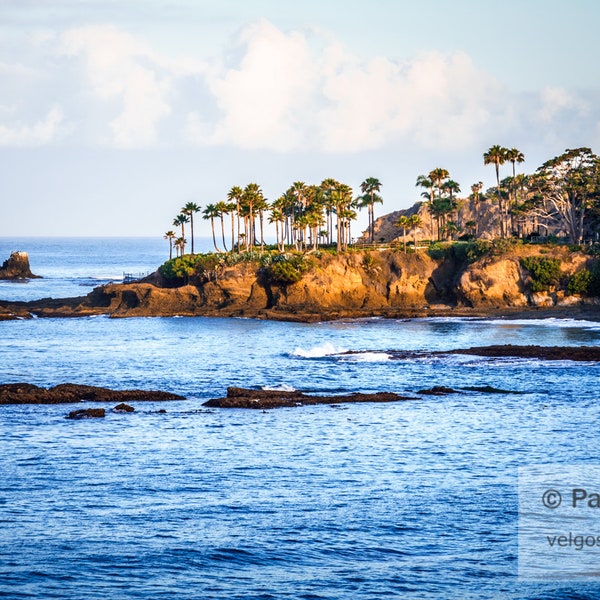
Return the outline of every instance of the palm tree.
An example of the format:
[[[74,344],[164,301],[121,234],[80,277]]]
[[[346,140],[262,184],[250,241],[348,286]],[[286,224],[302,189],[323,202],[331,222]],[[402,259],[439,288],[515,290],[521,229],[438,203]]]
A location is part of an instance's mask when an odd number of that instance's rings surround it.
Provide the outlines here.
[[[176,237],[176,234],[171,230],[170,230],[165,233],[163,237],[169,241],[169,260],[173,259],[172,258],[173,242]]]
[[[398,219],[397,224],[397,225],[403,229],[403,245],[404,251],[406,254],[406,232],[408,228],[409,230],[410,224],[410,220],[408,216],[404,215]]]
[[[193,215],[201,210],[200,206],[193,202],[187,202],[181,210],[181,214],[188,216],[190,221],[191,237],[191,254],[194,255],[194,226]]]
[[[336,188],[331,192],[331,197],[337,217],[337,252],[347,249],[348,240],[347,239],[347,220],[352,217],[350,213],[355,211],[349,211],[349,208],[352,204],[353,199],[352,188],[345,184],[338,184]]]
[[[499,173],[499,167],[507,161],[507,149],[498,145],[494,145],[483,155],[484,165],[493,164],[495,167],[497,182],[497,193],[500,215],[501,237],[506,238],[504,214],[504,205],[501,192]]]
[[[211,225],[213,242],[214,246],[216,252],[221,252],[216,243],[214,223],[214,219],[218,217],[219,213],[216,207],[216,205],[212,204],[208,204],[205,208],[203,212],[203,219],[208,220],[210,219]]]
[[[448,170],[439,167],[432,170],[429,174],[429,178],[433,186],[437,188],[438,198],[441,198],[442,192],[442,188],[443,184],[450,176]]]
[[[238,186],[233,186],[228,193],[227,197],[229,201],[235,205],[235,210],[237,217],[237,243],[238,253],[240,250],[240,225],[241,207],[241,203],[243,192],[242,188]]]
[[[521,151],[516,148],[506,150],[506,159],[512,163],[513,179],[516,175],[515,170],[515,163],[521,163],[525,161],[525,156]]]
[[[361,190],[368,199],[366,203],[368,210],[369,236],[370,243],[374,243],[374,202],[382,202],[382,198],[378,194],[381,188],[381,182],[376,178],[370,177],[361,182]]]
[[[228,251],[226,245],[225,239],[224,216],[226,214],[228,214],[229,206],[227,202],[223,201],[219,201],[215,206],[215,210],[220,218],[222,235],[222,239],[225,253]]]
[[[244,210],[247,224],[247,231],[246,244],[248,248],[252,248],[255,243],[255,213],[254,215],[255,205],[259,204],[264,199],[262,190],[258,184],[254,183],[250,183],[244,188],[241,200],[242,200],[242,209]]]
[[[432,209],[434,201],[434,185],[431,179],[427,176],[423,175],[418,175],[416,183],[416,187],[422,187],[424,190],[421,195],[426,198],[428,198],[428,203],[430,219],[430,232],[432,240],[434,239],[433,211]]]
[[[509,204],[511,215],[511,230],[514,230],[513,215],[513,209],[516,203],[516,188],[517,184],[516,179],[516,163],[522,163],[525,159],[524,154],[516,148],[512,148],[510,149],[506,149],[506,159],[512,163],[512,178],[510,179],[508,188],[509,192]]]
[[[231,215],[231,251],[233,252],[235,248],[235,216],[237,211],[236,208],[236,204],[233,202],[229,202],[227,205],[227,209],[226,213]],[[238,217],[239,220],[239,214]]]
[[[183,240],[184,244],[182,248],[182,256],[184,252],[186,240],[185,239],[185,224],[189,222],[189,217],[181,212],[173,221],[173,225],[181,228],[181,240]]]
[[[319,187],[323,193],[322,203],[325,209],[326,217],[326,222],[327,238],[326,243],[331,245],[333,237],[333,226],[332,217],[335,209],[331,194],[340,184],[338,181],[332,178],[327,178],[321,182]]]
[[[177,238],[174,242],[174,248],[175,246],[177,252],[177,256],[183,256],[185,249],[186,242],[185,238],[182,236]]]
[[[285,221],[285,217],[281,209],[277,207],[277,201],[272,204],[269,219],[269,223],[275,223],[276,233],[276,237],[277,247],[279,252],[284,252],[284,244],[285,240],[283,228],[283,222]],[[279,230],[279,226],[280,222],[282,225],[282,234],[280,237]]]
[[[409,223],[412,229],[413,233],[414,249],[416,253],[417,247],[417,230],[421,225],[422,221],[420,215],[416,213],[409,217]]]

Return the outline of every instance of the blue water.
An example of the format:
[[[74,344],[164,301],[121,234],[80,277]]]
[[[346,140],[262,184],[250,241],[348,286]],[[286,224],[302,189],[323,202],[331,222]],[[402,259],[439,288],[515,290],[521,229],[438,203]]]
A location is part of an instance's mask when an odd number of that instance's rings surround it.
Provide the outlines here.
[[[0,383],[26,381],[46,386],[68,381],[122,388],[139,387],[182,392],[188,400],[168,403],[134,403],[135,414],[107,413],[107,418],[72,422],[63,418],[74,406],[0,406],[0,595],[12,598],[406,598],[599,598],[600,582],[529,583],[517,579],[517,467],[548,462],[598,462],[599,364],[453,356],[390,360],[389,350],[437,350],[488,344],[600,345],[600,323],[569,320],[516,321],[464,319],[370,320],[313,324],[278,323],[243,319],[179,318],[113,319],[100,317],[0,322]],[[302,407],[269,411],[206,410],[201,402],[225,393],[228,385],[295,388],[307,391],[337,392],[390,390],[410,395],[433,385],[460,387],[490,385],[522,394],[465,393],[396,403]],[[73,266],[55,264],[42,253],[47,241],[26,240],[34,271],[53,273],[46,283],[50,297],[89,273],[116,274],[132,267],[153,269],[150,258],[165,251],[163,240],[121,240],[116,244],[79,240],[77,257],[72,254],[73,240],[55,240],[56,254],[70,253]],[[39,294],[33,283],[0,285],[0,297],[12,288],[24,299]]]

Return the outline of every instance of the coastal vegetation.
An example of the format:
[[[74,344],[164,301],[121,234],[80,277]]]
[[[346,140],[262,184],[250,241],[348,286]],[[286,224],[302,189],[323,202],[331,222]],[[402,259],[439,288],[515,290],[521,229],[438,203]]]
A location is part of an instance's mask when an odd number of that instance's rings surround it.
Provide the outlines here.
[[[194,216],[200,211],[204,220],[210,221],[214,253],[221,255],[236,255],[237,259],[218,259],[223,265],[242,260],[274,262],[273,266],[267,265],[273,274],[290,281],[297,277],[298,265],[303,263],[295,254],[313,254],[321,250],[347,252],[352,245],[371,246],[393,243],[401,245],[404,252],[414,252],[424,247],[432,255],[443,253],[442,247],[436,244],[460,241],[481,243],[450,251],[472,256],[488,252],[498,252],[502,242],[525,241],[563,242],[578,245],[598,240],[600,229],[600,158],[588,148],[568,149],[562,154],[547,161],[531,174],[517,173],[515,168],[526,160],[520,149],[494,145],[482,154],[484,164],[494,167],[496,186],[485,190],[481,181],[470,184],[470,195],[461,195],[463,189],[446,168],[436,167],[416,179],[416,186],[422,190],[422,199],[410,208],[392,213],[393,218],[384,234],[381,226],[389,215],[375,219],[375,204],[383,204],[381,180],[368,176],[360,185],[360,193],[356,195],[350,186],[329,177],[316,185],[297,181],[270,203],[257,183],[231,187],[225,198],[202,207],[193,202],[186,203],[172,221],[174,228],[163,234],[169,245],[169,261],[161,268],[165,277],[183,278],[210,271],[201,259],[195,259]],[[357,241],[352,238],[351,225],[363,208],[368,212],[368,228]],[[268,244],[264,237],[267,224],[275,231],[275,244]],[[509,164],[510,174],[502,178],[502,168]],[[190,253],[185,228],[189,224]]]

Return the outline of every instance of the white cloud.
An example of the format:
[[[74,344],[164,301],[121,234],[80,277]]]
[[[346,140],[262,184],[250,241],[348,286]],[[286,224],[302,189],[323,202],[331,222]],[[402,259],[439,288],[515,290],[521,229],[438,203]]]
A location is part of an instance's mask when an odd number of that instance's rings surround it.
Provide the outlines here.
[[[123,148],[150,145],[157,141],[157,127],[160,120],[170,114],[171,110],[167,98],[171,85],[171,77],[158,66],[151,48],[132,36],[113,27],[103,26],[92,26],[69,30],[64,33],[61,40],[61,49],[66,56],[82,57],[85,63],[85,77],[97,99],[106,103],[117,102],[119,113],[107,123],[112,134],[107,143]]]
[[[540,120],[546,123],[550,122],[558,116],[561,112],[568,111],[574,111],[583,115],[587,113],[588,109],[587,104],[581,99],[562,88],[554,87],[545,87],[540,93],[541,106],[539,112],[539,116]]]
[[[264,19],[241,30],[234,44],[222,49],[221,56],[210,61],[194,56],[171,57],[159,53],[139,37],[109,25],[77,27],[61,32],[30,35],[26,51],[13,53],[18,59],[0,61],[0,86],[7,111],[0,111],[0,142],[5,145],[50,144],[55,142],[128,148],[162,146],[217,146],[267,150],[342,153],[379,149],[398,144],[421,149],[479,149],[491,139],[507,138],[506,145],[522,139],[546,139],[549,132],[592,131],[600,119],[595,102],[559,88],[548,88],[524,98],[501,86],[491,74],[478,67],[466,53],[427,52],[402,61],[379,56],[366,59],[357,55],[330,35],[314,29],[283,31]]]
[[[472,142],[480,130],[492,120],[491,107],[497,107],[500,87],[491,76],[476,68],[464,53],[447,56],[436,53],[424,54],[409,62],[392,61],[381,56],[365,62],[338,44],[300,32],[283,33],[265,20],[245,29],[241,36],[242,52],[237,65],[211,73],[209,86],[222,112],[210,141],[219,144],[228,143],[247,148],[266,148],[276,150],[322,150],[330,152],[345,152],[372,149],[397,140],[415,141],[426,147],[461,146]],[[202,141],[206,142],[206,130],[204,126]],[[193,113],[192,120],[198,120],[199,115]]]
[[[59,107],[53,106],[42,119],[30,125],[19,122],[14,122],[9,126],[0,124],[0,146],[26,147],[27,146],[41,146],[46,145],[58,139],[60,132],[60,126],[63,121],[63,113]],[[14,111],[8,110],[3,112],[12,112]]]

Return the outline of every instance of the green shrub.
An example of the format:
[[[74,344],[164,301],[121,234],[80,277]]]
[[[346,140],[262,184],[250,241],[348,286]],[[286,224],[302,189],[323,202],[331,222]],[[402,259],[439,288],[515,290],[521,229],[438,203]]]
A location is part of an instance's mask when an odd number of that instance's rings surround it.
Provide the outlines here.
[[[589,294],[592,281],[592,273],[587,269],[582,269],[572,275],[567,285],[566,291],[568,295],[581,294],[585,295]]]
[[[468,243],[466,249],[466,257],[468,262],[472,263],[476,261],[482,257],[490,253],[492,246],[491,242],[484,240],[476,240]]]
[[[549,291],[551,287],[555,287],[559,284],[561,276],[560,267],[561,263],[560,259],[536,257],[521,258],[521,265],[530,273],[532,278],[531,285],[531,291],[538,292]]]
[[[441,242],[434,242],[429,246],[428,250],[428,254],[433,260],[443,259],[447,257],[448,247],[447,245]]]
[[[300,254],[294,255],[281,255],[273,256],[271,262],[265,269],[267,276],[271,283],[283,285],[287,285],[298,282],[304,273],[314,264],[310,258]]]

